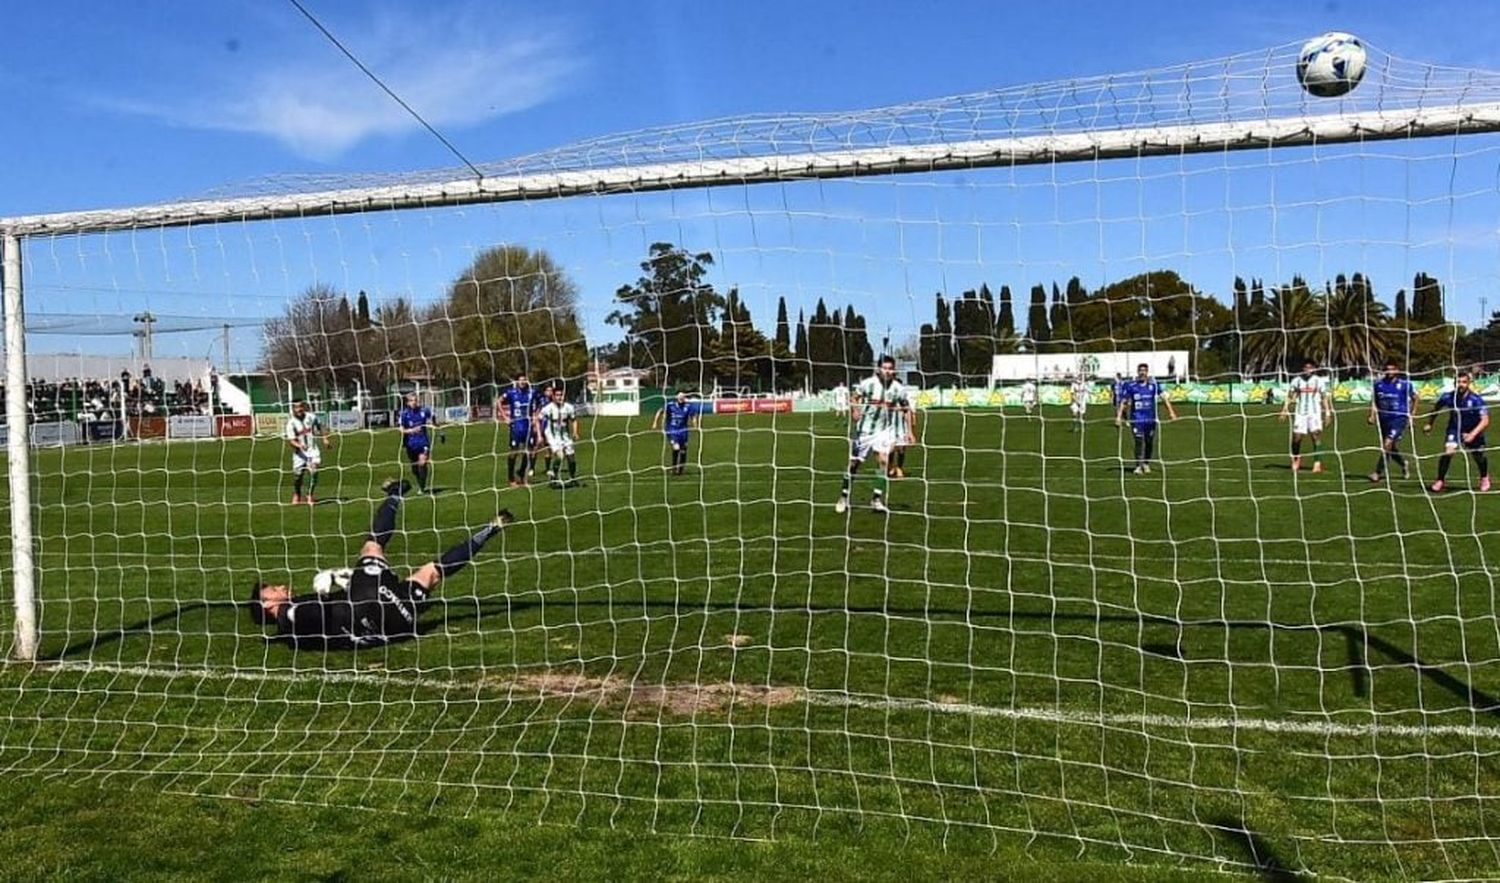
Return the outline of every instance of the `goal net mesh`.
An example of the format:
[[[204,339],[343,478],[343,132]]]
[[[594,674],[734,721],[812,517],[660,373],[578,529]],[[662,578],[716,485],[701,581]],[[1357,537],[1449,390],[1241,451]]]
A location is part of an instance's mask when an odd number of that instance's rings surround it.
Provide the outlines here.
[[[1431,495],[1447,416],[1429,439],[1414,419],[1383,482],[1372,483],[1381,436],[1368,422],[1371,375],[1395,358],[1428,407],[1463,368],[1488,392],[1485,306],[1500,274],[1500,141],[1465,120],[1494,120],[1500,77],[1372,56],[1364,82],[1344,99],[1312,99],[1295,82],[1295,46],[1144,73],[1043,84],[860,112],[739,118],[596,140],[481,168],[481,185],[456,172],[275,180],[180,207],[19,219],[28,334],[30,438],[40,660],[0,669],[0,770],[70,782],[101,778],[167,792],[450,814],[516,813],[550,822],[731,837],[901,836],[975,850],[1010,843],[1101,858],[1262,866],[1270,843],[1288,867],[1468,878],[1499,864],[1500,638],[1494,598],[1497,507],[1480,494],[1477,459],[1457,457],[1444,495]],[[430,490],[405,498],[388,556],[403,578],[508,507],[519,519],[440,587],[415,640],[354,650],[296,647],[249,622],[243,605],[253,579],[310,591],[314,573],[354,562],[387,478],[415,478],[392,417],[408,391],[432,410]],[[834,511],[850,457],[846,393],[892,352],[918,414],[902,477],[883,479],[873,457],[854,477],[848,513]],[[580,407],[576,481],[555,488],[543,470],[517,477],[501,396],[520,372]],[[1114,425],[1113,373],[1133,371],[1140,353],[1181,419],[1161,418],[1150,474],[1135,475],[1131,430]],[[1333,417],[1294,473],[1281,411],[1289,377],[1307,357],[1328,377]],[[331,429],[316,488],[295,488],[284,425],[299,398]],[[699,415],[680,476],[652,416],[680,389]],[[510,188],[503,202],[451,198],[447,183]],[[1090,384],[1081,421],[1068,408],[1078,374]],[[869,509],[879,483],[892,512]]]

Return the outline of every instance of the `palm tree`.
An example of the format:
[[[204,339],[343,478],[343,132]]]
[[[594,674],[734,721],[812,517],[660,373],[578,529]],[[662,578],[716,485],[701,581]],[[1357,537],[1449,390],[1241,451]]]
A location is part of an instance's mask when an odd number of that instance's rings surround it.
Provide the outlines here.
[[[1374,299],[1367,284],[1356,274],[1353,285],[1337,285],[1331,297],[1327,299],[1328,339],[1328,365],[1334,369],[1368,369],[1378,364],[1392,345],[1392,333],[1389,327],[1390,315],[1386,305]]]
[[[1283,369],[1295,359],[1324,357],[1329,348],[1329,321],[1324,298],[1312,292],[1300,277],[1294,277],[1291,284],[1276,288],[1268,299],[1266,312],[1256,326],[1245,331],[1241,353],[1245,372],[1252,375],[1273,373]]]

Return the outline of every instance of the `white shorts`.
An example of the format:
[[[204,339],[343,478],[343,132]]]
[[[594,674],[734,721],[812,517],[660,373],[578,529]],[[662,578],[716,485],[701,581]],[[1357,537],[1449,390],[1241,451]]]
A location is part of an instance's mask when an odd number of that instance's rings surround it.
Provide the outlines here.
[[[1025,408],[1029,409],[1033,408],[1036,404],[1036,398],[1023,398],[1022,403]]]
[[[1293,433],[1299,435],[1305,435],[1323,432],[1323,421],[1321,413],[1311,415],[1296,415],[1293,419]]]
[[[1075,399],[1070,405],[1070,410],[1073,415],[1078,416],[1085,416],[1087,405],[1085,401]]]
[[[566,457],[573,456],[575,452],[574,444],[572,440],[564,439],[548,439],[547,442],[549,449],[554,456],[562,456]]]
[[[315,454],[307,457],[293,455],[291,466],[293,473],[305,472],[310,469],[316,471],[321,465],[321,454]]]
[[[882,455],[889,454],[895,444],[895,438],[893,433],[886,431],[882,431],[871,434],[856,436],[851,444],[851,460],[863,461],[872,451]]]

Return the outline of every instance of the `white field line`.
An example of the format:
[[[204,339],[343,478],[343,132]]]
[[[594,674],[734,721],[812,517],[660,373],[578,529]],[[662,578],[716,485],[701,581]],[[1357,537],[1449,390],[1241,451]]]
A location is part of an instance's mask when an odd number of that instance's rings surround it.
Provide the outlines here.
[[[799,691],[800,699],[812,706],[894,712],[910,711],[1095,728],[1106,727],[1120,730],[1239,731],[1349,738],[1414,738],[1455,737],[1471,740],[1500,741],[1500,726],[1469,724],[1416,725],[1252,717],[1194,716],[1075,710],[1041,707],[1001,707],[910,698],[857,696],[840,691]],[[169,668],[89,662],[57,662],[33,666],[38,671],[182,680],[292,684],[312,681],[386,688],[393,687],[477,694],[488,691],[542,697],[535,687],[501,679],[471,680],[403,676],[396,674],[348,671],[264,671],[204,668]],[[579,689],[578,696],[598,698],[599,690]],[[565,693],[547,693],[546,698],[565,698]],[[9,667],[14,671],[25,666],[13,663]]]

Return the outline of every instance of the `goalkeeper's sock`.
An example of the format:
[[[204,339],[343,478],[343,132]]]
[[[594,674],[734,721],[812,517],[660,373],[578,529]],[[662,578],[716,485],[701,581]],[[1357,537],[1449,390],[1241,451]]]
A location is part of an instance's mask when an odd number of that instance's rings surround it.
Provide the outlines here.
[[[397,494],[389,494],[375,513],[369,533],[369,539],[384,548],[388,543],[394,532],[397,512],[401,502],[401,497]]]
[[[1439,457],[1437,472],[1437,481],[1444,481],[1450,467],[1453,456],[1445,453]]]
[[[470,538],[446,551],[437,564],[438,571],[445,578],[461,570],[472,558],[501,529],[498,525],[490,524],[476,531]]]

